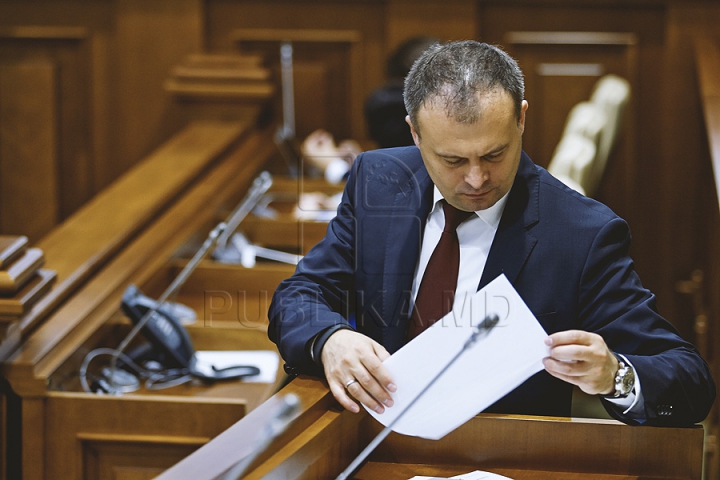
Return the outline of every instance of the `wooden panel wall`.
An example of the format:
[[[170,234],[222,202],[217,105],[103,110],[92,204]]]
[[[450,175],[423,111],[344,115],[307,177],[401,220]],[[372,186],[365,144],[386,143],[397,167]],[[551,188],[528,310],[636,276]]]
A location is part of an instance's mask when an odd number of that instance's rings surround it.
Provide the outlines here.
[[[636,71],[637,67],[636,36],[631,33],[596,32],[524,31],[504,32],[501,44],[511,53],[521,66],[526,78],[526,98],[531,106],[527,113],[527,126],[523,141],[524,150],[540,165],[547,166],[561,137],[565,119],[557,112],[568,112],[577,103],[588,100],[596,81],[604,75],[612,73],[628,79],[637,90]],[[543,24],[539,22],[534,28]]]
[[[383,66],[386,51],[383,36],[383,24],[377,20],[384,17],[385,8],[382,2],[269,2],[257,0],[253,1],[207,1],[207,45],[210,50],[258,51],[267,55],[268,66],[278,72],[280,40],[294,38],[296,129],[299,139],[318,128],[327,128],[339,139],[351,137],[360,140],[366,137],[361,104],[373,87],[382,83],[384,77]],[[263,36],[255,34],[258,29],[267,33]]]
[[[707,12],[697,8],[673,12],[678,20],[671,34],[682,41],[692,41],[694,52],[688,54],[687,45],[678,45],[675,53],[681,61],[694,60],[697,76],[678,76],[673,84],[677,92],[693,88],[691,81],[695,80],[700,88],[700,94],[693,97],[685,107],[696,113],[699,100],[702,105],[703,120],[696,116],[691,122],[677,127],[692,140],[697,134],[693,127],[701,124],[706,133],[698,135],[706,141],[690,147],[690,151],[686,152],[679,148],[670,152],[676,158],[683,158],[688,154],[711,160],[697,163],[693,168],[680,170],[675,178],[686,177],[691,189],[688,193],[689,209],[682,209],[676,203],[671,207],[686,214],[683,218],[683,227],[690,231],[667,230],[669,234],[675,236],[674,241],[687,241],[689,235],[695,235],[690,242],[693,248],[683,252],[682,265],[696,265],[697,269],[691,272],[690,279],[676,283],[677,291],[686,293],[684,300],[686,308],[694,312],[695,320],[693,328],[699,347],[714,368],[716,382],[720,375],[720,326],[717,321],[720,307],[720,254],[716,246],[720,243],[720,222],[718,168],[720,160],[720,112],[718,99],[720,91],[720,40],[714,27],[720,19],[720,11]],[[708,422],[711,426],[707,444],[708,456],[706,475],[708,479],[720,478],[720,454],[718,441],[720,417],[720,404],[717,402]],[[672,185],[673,179],[668,175],[666,185]],[[699,36],[698,31],[714,35]]]
[[[0,146],[0,233],[26,234],[33,241],[37,241],[56,223],[66,218],[91,197],[146,155],[181,126],[177,108],[162,90],[170,68],[186,55],[201,50],[202,4],[201,0],[164,0],[149,2],[126,0],[87,2],[82,0],[38,1],[16,1],[0,3]]]
[[[360,48],[362,37],[356,30],[298,29],[233,29],[229,37],[242,53],[262,55],[273,68],[276,78],[280,78],[280,45],[289,45],[292,49],[293,73],[292,100],[294,104],[294,116],[289,120],[301,128],[295,128],[296,138],[303,138],[316,129],[334,125],[334,134],[341,138],[362,138],[365,123],[353,105],[362,104],[364,97],[357,87],[360,82],[352,75],[363,68]],[[278,95],[276,111],[281,112],[283,99]],[[284,114],[277,119],[286,120]]]
[[[719,367],[714,370],[716,381],[720,380],[720,361],[717,342],[720,337],[720,260],[717,247],[720,240],[717,215],[718,203],[714,182],[697,78],[693,38],[700,33],[716,34],[720,15],[720,4],[711,9],[699,4],[675,6],[668,10],[669,22],[667,33],[667,61],[663,67],[662,77],[666,84],[665,105],[669,113],[662,117],[662,130],[665,134],[661,141],[662,157],[660,182],[656,187],[664,194],[659,197],[666,221],[659,223],[660,242],[665,249],[666,258],[672,254],[671,260],[660,262],[660,277],[669,280],[690,280],[694,268],[704,271],[703,294],[709,310],[710,326],[707,334],[710,339],[708,354]],[[692,321],[696,313],[692,295],[674,293],[675,312],[681,322],[677,322],[689,339],[695,336]]]
[[[87,29],[79,27],[33,26],[19,25],[14,27],[0,28],[0,146],[0,228],[3,232],[19,234],[25,232],[30,239],[38,239],[62,218],[73,211],[89,197],[91,190],[88,180],[90,148],[83,134],[88,128],[87,67],[85,62],[88,50]]]
[[[0,163],[0,179],[28,179],[21,182],[15,180],[3,182],[0,192],[0,229],[10,232],[22,230],[30,238],[38,238],[56,224],[59,214],[57,151],[58,141],[57,97],[56,84],[58,78],[56,65],[46,61],[36,61],[0,66],[0,158],[7,160]],[[31,215],[25,214],[27,208],[33,211]]]

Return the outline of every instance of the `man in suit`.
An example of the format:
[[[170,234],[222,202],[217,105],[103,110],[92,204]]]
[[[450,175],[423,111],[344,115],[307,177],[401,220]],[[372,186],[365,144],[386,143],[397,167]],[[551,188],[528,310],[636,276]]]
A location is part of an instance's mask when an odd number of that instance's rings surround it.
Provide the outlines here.
[[[656,312],[654,295],[642,287],[628,255],[630,236],[627,224],[604,205],[576,193],[537,166],[521,151],[526,109],[522,74],[515,61],[499,48],[471,41],[431,46],[414,65],[405,82],[405,101],[415,146],[363,153],[354,163],[336,219],[330,223],[326,237],[299,263],[296,273],[277,288],[270,310],[270,338],[277,344],[290,373],[324,374],[335,398],[350,411],[359,412],[357,401],[380,413],[392,405],[393,380],[381,362],[435,318],[423,318],[423,308],[418,310],[428,271],[438,272],[432,256],[444,241],[446,219],[461,213],[465,219],[450,236],[460,246],[453,301],[455,306],[500,274],[505,274],[546,331],[550,355],[544,361],[545,368],[487,410],[493,412],[569,416],[572,385],[601,398],[610,415],[629,423],[684,425],[700,421],[708,414],[716,393],[710,370],[692,345],[680,338],[674,328]]]

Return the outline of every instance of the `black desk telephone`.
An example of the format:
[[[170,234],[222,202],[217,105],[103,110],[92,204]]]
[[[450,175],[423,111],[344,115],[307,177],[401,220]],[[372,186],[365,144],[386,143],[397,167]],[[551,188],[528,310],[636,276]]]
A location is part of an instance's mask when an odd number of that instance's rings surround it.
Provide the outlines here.
[[[141,331],[150,343],[151,349],[142,346],[135,352],[143,352],[129,355],[136,358],[140,355],[152,354],[154,359],[167,368],[187,368],[190,374],[204,380],[227,380],[256,375],[261,372],[256,366],[236,366],[220,369],[214,367],[211,375],[197,371],[195,367],[196,358],[194,348],[190,336],[185,328],[166,305],[161,305],[145,324]],[[136,324],[150,311],[156,307],[156,301],[142,294],[136,286],[130,284],[124,293],[121,306],[124,313]]]

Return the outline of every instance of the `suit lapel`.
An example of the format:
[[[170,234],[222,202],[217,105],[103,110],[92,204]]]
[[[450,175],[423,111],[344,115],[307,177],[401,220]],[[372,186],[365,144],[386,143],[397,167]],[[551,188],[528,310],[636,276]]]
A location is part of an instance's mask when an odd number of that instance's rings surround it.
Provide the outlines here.
[[[539,221],[539,187],[538,174],[534,164],[524,152],[521,156],[519,168],[497,231],[491,247],[478,289],[482,288],[499,275],[504,273],[510,282],[514,283],[537,242],[536,238],[528,232],[529,228]]]
[[[397,194],[392,210],[393,215],[389,222],[385,250],[385,273],[383,277],[383,317],[389,327],[405,326],[409,311],[411,292],[417,260],[420,254],[420,249],[425,222],[432,206],[433,185],[423,165],[414,174],[407,188]],[[405,328],[383,328],[383,343],[391,352],[405,344]],[[412,195],[416,197],[408,203],[407,195]],[[403,208],[403,205],[410,205],[410,208]]]

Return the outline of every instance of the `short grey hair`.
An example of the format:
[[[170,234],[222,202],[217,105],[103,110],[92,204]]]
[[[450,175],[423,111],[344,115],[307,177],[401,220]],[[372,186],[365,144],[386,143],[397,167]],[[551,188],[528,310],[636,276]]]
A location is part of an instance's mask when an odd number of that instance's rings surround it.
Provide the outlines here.
[[[516,117],[519,121],[524,93],[524,80],[523,75],[516,61],[500,48],[488,44],[475,41],[462,41],[443,44],[438,43],[431,46],[417,59],[406,78],[404,88],[404,100],[407,112],[416,130],[418,130],[417,116],[421,107],[427,103],[440,101],[449,117],[461,123],[474,123],[479,117],[479,93],[490,93],[500,88],[506,91],[513,99]]]

